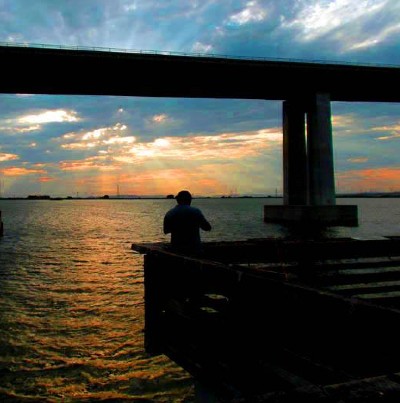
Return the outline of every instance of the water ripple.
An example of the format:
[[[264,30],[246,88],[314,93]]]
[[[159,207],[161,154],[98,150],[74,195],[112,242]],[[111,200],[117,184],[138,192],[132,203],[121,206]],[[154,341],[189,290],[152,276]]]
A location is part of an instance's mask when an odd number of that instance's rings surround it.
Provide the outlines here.
[[[143,257],[130,251],[131,242],[154,242],[166,240],[161,227],[163,215],[172,205],[169,200],[105,201],[96,200],[66,201],[0,201],[6,235],[0,241],[0,364],[0,401],[21,402],[59,402],[96,401],[191,402],[193,398],[192,379],[188,374],[164,356],[150,357],[144,352],[143,327]],[[196,201],[213,224],[213,231],[204,235],[205,240],[232,240],[285,235],[285,229],[276,225],[265,225],[262,220],[262,206],[270,201],[264,199],[228,200],[223,201],[212,199]],[[330,232],[334,236],[400,235],[399,222],[392,219],[400,216],[400,199],[365,201],[360,207],[361,227],[353,229],[338,228]],[[344,203],[354,203],[353,199]]]

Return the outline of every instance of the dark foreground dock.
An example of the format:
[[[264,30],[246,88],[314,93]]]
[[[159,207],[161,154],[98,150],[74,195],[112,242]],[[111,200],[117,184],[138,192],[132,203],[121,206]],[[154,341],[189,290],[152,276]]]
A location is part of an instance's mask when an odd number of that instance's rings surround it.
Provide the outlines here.
[[[189,372],[221,402],[324,402],[335,403],[400,402],[400,236],[376,240],[334,239],[297,241],[278,239],[264,239],[239,242],[205,243],[202,256],[186,256],[171,252],[166,244],[133,244],[131,249],[144,254],[145,298],[145,340],[147,352],[154,354],[165,354]]]

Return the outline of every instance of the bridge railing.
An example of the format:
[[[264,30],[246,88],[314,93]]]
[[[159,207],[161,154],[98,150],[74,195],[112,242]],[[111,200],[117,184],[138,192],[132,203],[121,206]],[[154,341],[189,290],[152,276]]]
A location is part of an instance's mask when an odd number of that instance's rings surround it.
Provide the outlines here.
[[[17,47],[32,48],[51,49],[74,50],[123,53],[136,54],[144,54],[159,55],[176,56],[195,57],[212,58],[255,61],[266,61],[283,62],[302,63],[325,64],[357,66],[374,67],[393,67],[400,68],[400,65],[390,64],[381,64],[364,62],[360,63],[356,62],[340,61],[336,60],[314,59],[281,58],[273,57],[246,56],[197,52],[193,53],[187,52],[170,51],[160,50],[142,50],[107,47],[90,46],[45,44],[21,42],[0,42],[0,47]]]

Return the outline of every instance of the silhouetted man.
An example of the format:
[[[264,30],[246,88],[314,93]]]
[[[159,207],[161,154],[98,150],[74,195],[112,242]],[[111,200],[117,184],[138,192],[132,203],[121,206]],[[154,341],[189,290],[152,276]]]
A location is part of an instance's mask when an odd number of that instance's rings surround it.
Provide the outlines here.
[[[196,253],[201,251],[201,246],[200,229],[207,231],[211,231],[211,226],[204,216],[200,209],[191,206],[192,197],[189,191],[184,190],[179,192],[175,198],[177,202],[176,206],[167,212],[164,218],[164,233],[166,234],[171,233],[171,245],[174,249],[185,252],[194,252]]]

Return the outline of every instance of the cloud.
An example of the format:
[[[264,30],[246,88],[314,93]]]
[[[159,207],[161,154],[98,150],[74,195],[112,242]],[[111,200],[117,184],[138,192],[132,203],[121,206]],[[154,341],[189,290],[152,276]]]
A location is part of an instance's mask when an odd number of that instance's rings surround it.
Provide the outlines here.
[[[264,129],[262,130],[238,133],[227,133],[211,136],[204,136],[200,135],[180,137],[168,137],[156,139],[152,142],[142,143],[136,143],[126,154],[114,157],[115,160],[126,163],[140,163],[150,158],[166,160],[178,160],[182,161],[187,160],[225,160],[238,159],[260,155],[265,149],[273,147],[280,147],[282,140],[282,134],[280,129]]]
[[[39,125],[31,125],[29,126],[20,128],[16,127],[10,130],[12,130],[16,133],[25,133],[37,131],[41,129],[41,126]]]
[[[94,157],[90,157],[80,160],[64,161],[60,161],[59,166],[60,170],[65,171],[112,171],[120,169],[117,165],[113,165],[109,160],[101,156],[96,156]]]
[[[61,122],[76,122],[80,120],[75,111],[59,110],[50,110],[42,112],[23,116],[17,118],[17,123],[22,125],[27,124],[43,124],[56,122],[60,123]]]
[[[370,168],[359,170],[349,170],[345,172],[341,172],[337,173],[336,178],[342,189],[356,190],[381,191],[389,191],[400,190],[400,167],[383,167],[379,168]]]
[[[16,133],[27,133],[40,131],[42,129],[43,125],[51,123],[77,122],[81,120],[75,111],[58,109],[60,110],[47,110],[29,114],[20,115],[13,118],[8,118],[0,120],[0,129],[5,132]]]
[[[5,176],[23,176],[35,174],[43,174],[47,173],[43,170],[39,169],[33,169],[21,167],[7,167],[9,168],[4,168],[0,170],[1,173]]]
[[[14,160],[19,159],[19,156],[15,154],[5,153],[1,153],[0,151],[0,162],[2,162]]]
[[[252,175],[248,171],[248,164],[254,164],[257,169],[263,169],[264,163],[255,164],[258,158],[267,159],[265,154],[270,150],[272,155],[282,155],[274,151],[281,148],[282,138],[281,130],[273,128],[253,131],[223,133],[212,136],[199,134],[190,136],[160,137],[148,142],[136,142],[128,148],[124,145],[118,148],[114,148],[112,152],[100,152],[96,155],[78,159],[61,161],[58,165],[59,170],[73,174],[75,178],[86,184],[90,183],[101,193],[110,193],[115,187],[115,183],[121,184],[121,192],[132,194],[166,194],[177,191],[181,188],[191,186],[197,193],[208,194],[221,194],[227,192],[228,184],[234,183],[236,188],[260,190],[264,185],[260,183],[243,185],[243,180]],[[52,178],[57,174],[53,173]]]
[[[301,34],[299,39],[303,41],[312,41],[352,22],[357,21],[366,16],[372,15],[383,8],[388,0],[335,0],[321,1],[314,0],[307,1],[293,20],[284,22],[284,26],[291,28],[298,28]]]
[[[151,121],[157,124],[161,124],[164,123],[170,119],[167,114],[160,114],[158,115],[154,115],[151,119]]]
[[[250,1],[246,3],[246,7],[239,12],[231,15],[228,19],[228,23],[232,24],[243,25],[253,22],[259,22],[263,21],[266,17],[267,13],[265,9],[259,5],[258,1]]]
[[[344,114],[340,115],[333,115],[332,118],[332,125],[339,128],[349,127],[354,126],[355,122],[356,124],[356,119],[354,115],[352,114]]]
[[[110,127],[97,129],[87,132],[68,132],[54,141],[61,142],[61,148],[68,151],[80,150],[89,151],[96,155],[90,155],[82,159],[62,160],[59,165],[60,169],[65,171],[106,170],[117,170],[123,165],[137,165],[152,164],[156,161],[171,164],[178,163],[182,161],[223,161],[243,159],[258,156],[267,150],[281,147],[282,139],[281,129],[273,128],[250,131],[223,133],[216,135],[210,135],[170,136],[160,137],[148,142],[140,141],[134,136],[121,136],[121,132],[129,130],[125,125],[119,124]]]
[[[204,53],[202,54],[211,53],[213,50],[213,46],[210,44],[206,44],[198,41],[193,44],[191,51],[195,53]]]
[[[373,128],[372,131],[384,132],[388,132],[389,134],[385,136],[380,136],[375,139],[378,140],[382,141],[395,139],[400,137],[400,124],[393,124],[395,125],[382,126]]]
[[[82,132],[69,132],[54,140],[61,143],[61,148],[65,150],[82,150],[98,148],[105,146],[122,145],[130,145],[136,141],[136,136],[127,136],[121,135],[122,132],[126,132],[128,128],[125,124],[117,123],[115,125],[108,127],[104,127]]]
[[[57,179],[50,177],[40,177],[38,180],[38,182],[44,183],[49,182],[55,181]]]
[[[367,157],[353,157],[355,158],[350,158],[346,160],[352,163],[365,163],[369,160],[368,159]]]
[[[123,5],[124,10],[127,12],[131,12],[136,10],[137,9],[137,5],[136,2],[133,2]]]
[[[399,138],[400,137],[400,133],[397,133],[392,135],[386,136],[382,136],[375,138],[378,140],[383,141],[387,140],[391,140],[395,138]]]
[[[361,40],[360,42],[356,42],[348,45],[347,50],[351,51],[354,50],[358,50],[371,47],[376,46],[383,42],[387,39],[396,34],[400,31],[400,24],[395,24],[390,26],[385,27],[378,32],[371,36],[369,36],[365,39]]]

